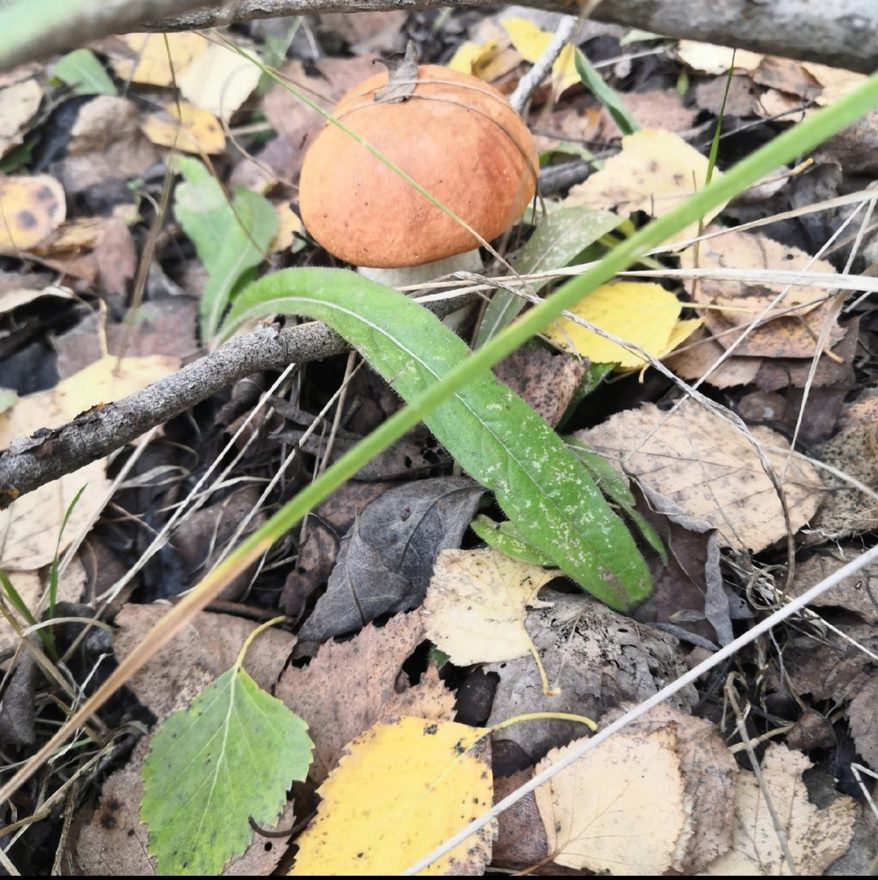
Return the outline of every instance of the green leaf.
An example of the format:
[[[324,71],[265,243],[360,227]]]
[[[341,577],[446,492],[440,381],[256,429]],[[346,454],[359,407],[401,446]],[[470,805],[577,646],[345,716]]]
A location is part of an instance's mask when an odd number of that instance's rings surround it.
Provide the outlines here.
[[[663,564],[667,565],[667,556],[663,543],[652,527],[636,508],[636,502],[625,477],[620,474],[610,462],[591,449],[582,440],[570,437],[565,439],[567,444],[589,470],[602,492],[620,507],[635,525],[643,537],[661,558]]]
[[[470,527],[481,540],[494,549],[515,559],[537,565],[552,565],[551,560],[546,559],[540,552],[526,541],[510,521],[496,522],[484,515],[480,515],[471,522]]]
[[[144,791],[140,817],[149,828],[149,849],[161,874],[218,875],[227,861],[245,850],[253,838],[249,817],[258,825],[273,825],[283,808],[291,781],[304,779],[310,764],[312,746],[304,721],[263,690],[238,663],[209,686],[187,708],[168,717],[155,734],[142,773]]]
[[[582,206],[558,208],[542,217],[533,234],[512,263],[514,269],[521,275],[556,269],[565,266],[590,245],[619,226],[623,219],[611,213]],[[498,290],[491,299],[480,324],[475,347],[482,345],[513,321],[527,303],[525,299],[508,290]],[[549,282],[549,278],[528,283],[528,292],[534,296]]]
[[[114,83],[94,53],[87,49],[77,49],[64,56],[54,65],[50,69],[50,76],[70,86],[76,95],[108,95],[115,96],[119,93]]]
[[[222,316],[233,296],[233,291],[244,274],[261,263],[277,229],[278,218],[270,202],[257,193],[242,187],[236,189],[230,205],[222,188],[207,168],[198,160],[186,157],[177,157],[178,166],[185,180],[176,187],[174,213],[183,230],[195,245],[198,256],[209,274],[200,305],[202,341],[209,342],[214,338]]]
[[[584,588],[613,608],[627,610],[651,592],[648,569],[625,525],[609,508],[587,471],[556,434],[528,405],[486,370],[472,375],[468,384],[435,410],[425,423],[466,472],[495,494],[498,503],[526,540]],[[416,397],[468,357],[469,348],[430,312],[399,293],[346,270],[300,269],[280,271],[252,285],[237,298],[228,319],[229,327],[249,318],[278,313],[302,314],[323,321],[347,339],[406,401]]]
[[[636,120],[618,96],[606,83],[581,50],[577,49],[575,53],[575,66],[582,82],[605,107],[616,124],[625,136],[641,129]]]

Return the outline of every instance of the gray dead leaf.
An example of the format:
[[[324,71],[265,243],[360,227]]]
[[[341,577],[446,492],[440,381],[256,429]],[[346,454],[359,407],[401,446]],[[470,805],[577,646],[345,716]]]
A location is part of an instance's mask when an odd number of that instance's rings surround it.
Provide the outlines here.
[[[459,547],[462,536],[473,516],[484,490],[467,477],[444,477],[410,483],[387,491],[368,506],[342,541],[336,565],[329,579],[327,590],[298,634],[302,640],[319,641],[358,629],[382,614],[409,610],[417,606],[424,598],[435,558],[440,550]]]
[[[500,678],[488,727],[519,714],[535,712],[568,712],[596,718],[625,701],[640,702],[686,672],[687,668],[679,654],[675,638],[617,613],[589,597],[544,590],[540,596],[552,606],[531,611],[526,618],[526,627],[539,653],[551,686],[560,690],[558,695],[546,696],[533,657],[485,665],[485,672],[496,672]],[[549,749],[583,735],[583,725],[562,721],[530,721],[504,729],[502,737],[514,741],[534,758],[539,758]],[[689,685],[669,701],[680,708],[689,709],[697,698],[696,690]]]
[[[415,43],[409,39],[403,60],[395,68],[391,68],[387,85],[381,88],[376,94],[374,100],[381,103],[401,103],[411,97],[418,83],[418,53]]]

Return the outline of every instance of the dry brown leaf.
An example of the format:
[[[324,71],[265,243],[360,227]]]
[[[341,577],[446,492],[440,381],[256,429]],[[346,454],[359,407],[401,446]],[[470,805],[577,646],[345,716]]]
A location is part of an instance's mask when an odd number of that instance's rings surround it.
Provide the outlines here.
[[[183,630],[127,683],[139,699],[161,721],[175,711],[188,706],[196,695],[234,664],[242,646],[257,624],[235,616],[201,612]],[[268,690],[274,685],[295,643],[295,637],[272,627],[260,635],[247,650],[244,667],[262,689]],[[146,634],[169,610],[169,606],[162,604],[141,605],[126,604],[117,616],[114,649],[118,659],[124,659],[140,642]]]
[[[687,807],[684,801],[684,783],[677,754],[677,731],[670,723],[646,733],[622,731],[535,790],[536,798],[548,840],[548,849],[557,864],[609,874],[652,875],[665,873],[673,867],[677,842],[685,827]],[[563,748],[551,751],[535,769],[536,774],[563,757],[580,742],[576,741]]]
[[[752,443],[723,418],[690,401],[685,401],[669,419],[655,404],[619,413],[595,428],[577,433],[591,448],[616,461],[646,489],[654,506],[665,500],[687,514],[709,522],[718,529],[722,544],[757,552],[786,536],[786,527],[780,501]],[[824,496],[823,486],[816,470],[807,463],[791,459],[784,486],[792,531],[797,531],[811,519]],[[787,459],[788,442],[780,435],[763,426],[751,429],[778,475],[783,472]]]
[[[426,636],[458,666],[507,660],[528,655],[535,650],[524,625],[527,607],[545,607],[536,598],[538,592],[547,583],[557,577],[557,573],[529,563],[525,563],[489,548],[477,550],[443,550],[437,558],[424,603],[426,622]]]
[[[862,569],[844,579],[809,603],[810,607],[839,607],[858,615],[866,623],[878,626],[878,565],[873,564]],[[836,571],[862,554],[863,545],[849,544],[839,544],[819,552],[796,564],[795,579],[789,591],[791,596],[798,596],[830,576]]]
[[[493,843],[492,866],[520,871],[531,866],[544,863],[549,854],[546,836],[533,792],[529,792],[497,817],[497,836]],[[528,769],[505,777],[494,777],[494,799],[496,804],[532,778],[532,770]]]
[[[855,742],[857,752],[869,765],[874,770],[878,771],[878,674],[873,674],[869,682],[854,695],[848,710],[850,730]]]
[[[94,185],[111,180],[126,180],[141,175],[159,159],[159,152],[140,131],[140,111],[135,101],[113,96],[101,95],[83,104],[72,129],[65,156],[60,165],[60,177],[68,193],[78,193]]]
[[[833,437],[813,450],[815,457],[863,483],[874,490],[878,489],[878,418],[869,403],[858,407],[848,407],[844,417],[844,427]],[[830,474],[826,479],[830,492],[814,523],[815,529],[824,537],[839,538],[873,529],[878,522],[878,501]]]
[[[495,367],[494,371],[498,379],[510,387],[520,396],[544,419],[552,426],[557,425],[573,398],[587,369],[587,363],[579,358],[557,354],[540,344],[530,343],[519,348]]]
[[[307,722],[314,745],[314,759],[309,776],[316,782],[321,782],[337,763],[346,745],[379,721],[404,714],[436,720],[451,719],[454,697],[435,674],[424,676],[419,684],[401,692],[396,689],[402,665],[425,637],[423,623],[418,612],[397,615],[381,629],[369,624],[350,642],[326,642],[305,669],[287,668],[277,685],[276,696]]]
[[[527,629],[538,651],[550,684],[558,692],[547,697],[539,672],[532,658],[526,657],[485,666],[485,672],[499,677],[488,725],[493,726],[518,715],[539,712],[563,712],[597,718],[610,706],[642,701],[687,671],[676,638],[615,612],[586,595],[559,593],[548,588],[542,596],[551,603],[550,607],[531,610],[526,621]],[[540,757],[549,749],[582,735],[583,724],[556,720],[533,720],[505,728],[499,736],[515,743],[533,757]],[[689,685],[672,699],[674,705],[687,710],[697,699],[696,690]]]
[[[824,321],[830,321],[832,326],[827,343],[830,348],[843,337],[844,331],[838,326],[831,302],[826,301],[828,292],[832,293],[832,278],[828,277],[824,286],[789,286],[782,300],[763,317],[759,317],[785,288],[783,284],[751,283],[701,278],[687,285],[695,302],[715,307],[701,311],[705,324],[720,345],[727,349],[736,342],[735,355],[742,356],[809,358],[813,355]],[[834,267],[828,262],[814,259],[799,249],[782,245],[764,236],[753,233],[730,232],[701,242],[680,254],[683,267],[746,269],[778,269],[835,275]],[[757,317],[760,325],[749,331],[745,330]]]
[[[706,377],[706,381],[714,387],[725,388],[749,384],[754,381],[759,372],[762,358],[729,357],[717,367],[715,366],[726,350],[703,328],[697,329],[681,348],[664,359],[667,366],[684,379],[697,380]]]
[[[826,809],[819,809],[810,802],[801,774],[813,765],[804,755],[777,744],[770,744],[764,756],[761,767],[765,793],[753,773],[741,772],[738,784],[733,850],[704,869],[707,875],[751,875],[772,876],[793,874],[819,875],[846,851],[852,837],[857,807],[852,798],[841,796]],[[766,794],[770,799],[784,831],[795,866],[791,866],[785,858],[765,800]]]
[[[607,160],[599,171],[571,189],[565,204],[572,205],[586,204],[594,208],[603,208],[623,215],[642,210],[653,217],[660,217],[704,187],[709,160],[675,134],[659,129],[643,129],[623,138],[621,153]],[[699,233],[699,224],[693,224],[672,238],[668,242],[683,241]],[[709,222],[725,208],[725,203],[705,216],[704,223]],[[719,172],[714,171],[714,180]]]
[[[685,822],[674,853],[674,869],[689,874],[695,874],[713,860],[727,852],[731,847],[738,765],[716,728],[709,722],[678,710],[666,704],[662,704],[626,728],[632,733],[643,733],[671,725],[677,732],[677,754],[684,783]],[[623,713],[621,706],[601,719],[601,724],[607,724]]]

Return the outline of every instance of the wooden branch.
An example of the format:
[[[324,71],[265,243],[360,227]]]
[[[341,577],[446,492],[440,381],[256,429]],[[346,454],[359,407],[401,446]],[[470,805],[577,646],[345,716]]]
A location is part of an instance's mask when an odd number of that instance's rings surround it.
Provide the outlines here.
[[[828,64],[867,73],[878,69],[878,4],[873,0],[834,0],[820,4],[809,0],[603,0],[592,14],[595,19],[650,31],[670,38],[688,38]],[[14,0],[0,11],[0,69],[75,47],[109,34],[129,30],[185,30],[237,23],[259,18],[327,12],[385,11],[392,9],[413,10],[438,7],[480,9],[489,12],[507,5],[497,0],[246,0],[206,5],[193,11],[194,0],[80,0],[75,5],[84,8],[76,15],[42,17],[34,7],[48,0]],[[42,31],[14,40],[6,38],[8,16],[26,9]],[[579,0],[527,0],[527,6],[576,15]]]
[[[322,324],[313,322],[279,330],[277,326],[265,326],[235,338],[212,353],[184,367],[179,371],[119,401],[82,413],[70,422],[55,429],[41,429],[28,437],[15,439],[0,455],[0,510],[5,509],[16,498],[106,455],[248,375],[267,370],[281,370],[293,362],[304,363],[318,360],[350,350],[344,339]],[[472,302],[475,294],[430,303],[430,310],[441,317]]]

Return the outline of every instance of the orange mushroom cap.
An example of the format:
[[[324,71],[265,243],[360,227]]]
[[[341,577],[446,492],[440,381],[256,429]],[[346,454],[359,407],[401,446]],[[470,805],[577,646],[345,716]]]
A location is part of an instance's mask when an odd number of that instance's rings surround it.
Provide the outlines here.
[[[388,73],[376,74],[351,90],[340,101],[332,114],[487,240],[500,236],[520,217],[535,194],[539,160],[528,128],[499,91],[475,77],[439,66],[427,65],[418,68],[418,80],[411,97],[396,103],[375,100],[380,89],[388,83]],[[310,234],[330,253],[354,265],[381,268],[415,266],[478,248],[479,240],[341,128],[329,122],[309,148],[299,177],[301,218]]]

